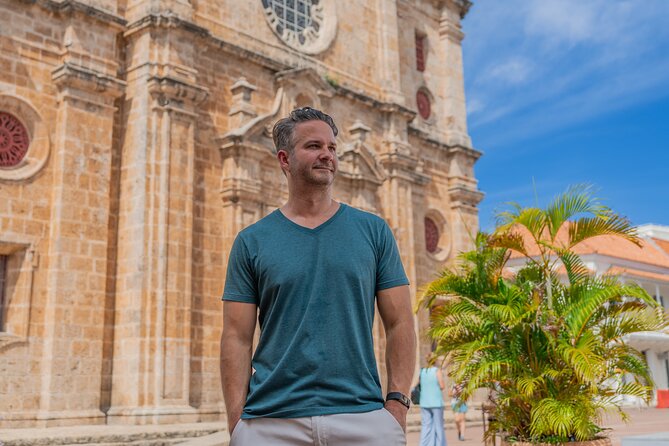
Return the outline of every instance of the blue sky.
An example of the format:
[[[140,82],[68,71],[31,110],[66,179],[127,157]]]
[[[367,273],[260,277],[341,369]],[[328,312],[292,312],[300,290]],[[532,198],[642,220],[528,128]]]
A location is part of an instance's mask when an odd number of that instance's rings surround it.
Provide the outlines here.
[[[669,225],[669,0],[476,0],[462,24],[466,35],[463,45],[469,131],[474,147],[484,152],[475,169],[480,189],[487,194],[480,206],[481,229],[488,230],[494,228],[494,212],[507,202],[514,201],[528,206],[543,205],[573,184],[591,183],[604,203],[637,224],[652,223]]]

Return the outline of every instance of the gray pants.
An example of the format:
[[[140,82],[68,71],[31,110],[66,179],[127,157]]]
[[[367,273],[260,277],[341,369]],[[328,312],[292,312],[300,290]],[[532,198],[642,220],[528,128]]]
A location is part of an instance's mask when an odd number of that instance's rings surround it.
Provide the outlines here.
[[[240,420],[233,431],[231,437],[230,446],[349,446],[353,445],[368,446],[406,446],[406,435],[397,421],[385,408],[371,412],[339,414],[298,418],[259,418]]]

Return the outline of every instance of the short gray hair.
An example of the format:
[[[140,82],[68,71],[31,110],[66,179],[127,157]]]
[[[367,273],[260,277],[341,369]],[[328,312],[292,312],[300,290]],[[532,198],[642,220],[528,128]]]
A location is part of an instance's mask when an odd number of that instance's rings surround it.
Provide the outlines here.
[[[338,130],[332,118],[328,115],[319,110],[310,107],[296,108],[290,113],[288,117],[281,119],[275,123],[272,132],[273,139],[276,151],[285,150],[289,153],[292,153],[295,144],[294,137],[294,129],[298,123],[315,120],[319,120],[328,124],[332,130],[335,137],[337,136]]]

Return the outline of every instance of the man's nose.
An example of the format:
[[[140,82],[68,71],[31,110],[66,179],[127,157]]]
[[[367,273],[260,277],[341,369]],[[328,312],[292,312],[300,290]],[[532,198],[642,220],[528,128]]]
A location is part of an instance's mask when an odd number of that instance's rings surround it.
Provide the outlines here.
[[[323,147],[325,148],[321,149],[319,157],[321,159],[326,159],[330,160],[333,159],[334,155],[329,149],[328,147]]]

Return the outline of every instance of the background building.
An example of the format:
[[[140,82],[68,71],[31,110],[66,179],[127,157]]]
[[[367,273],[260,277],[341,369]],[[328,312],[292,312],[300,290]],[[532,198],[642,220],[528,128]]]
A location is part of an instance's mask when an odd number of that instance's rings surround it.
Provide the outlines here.
[[[224,409],[219,380],[219,337],[222,326],[222,293],[228,252],[237,231],[279,207],[286,198],[285,182],[275,160],[269,132],[274,121],[297,106],[311,105],[331,113],[340,127],[340,174],[335,187],[335,198],[383,216],[395,232],[414,294],[442,265],[468,246],[478,226],[477,205],[481,198],[472,168],[480,153],[473,149],[467,132],[462,67],[460,22],[471,4],[466,0],[63,0],[0,0],[0,371],[0,428],[79,424],[148,424],[221,419]],[[383,330],[377,323],[378,359],[383,374]],[[427,316],[420,313],[417,323],[423,329]],[[420,357],[431,347],[422,341]]]
[[[580,256],[588,269],[595,275],[617,275],[624,282],[634,282],[643,287],[665,310],[669,312],[669,226],[644,225],[637,228],[641,241],[641,247],[619,237],[609,236],[600,236],[582,242],[573,247],[573,251]],[[633,347],[644,354],[654,381],[655,391],[652,404],[661,407],[669,407],[669,332],[639,332],[630,336],[627,341]],[[514,252],[508,264],[511,268],[518,267],[524,264],[525,258]],[[639,399],[630,398],[624,403],[631,405],[646,405]]]

